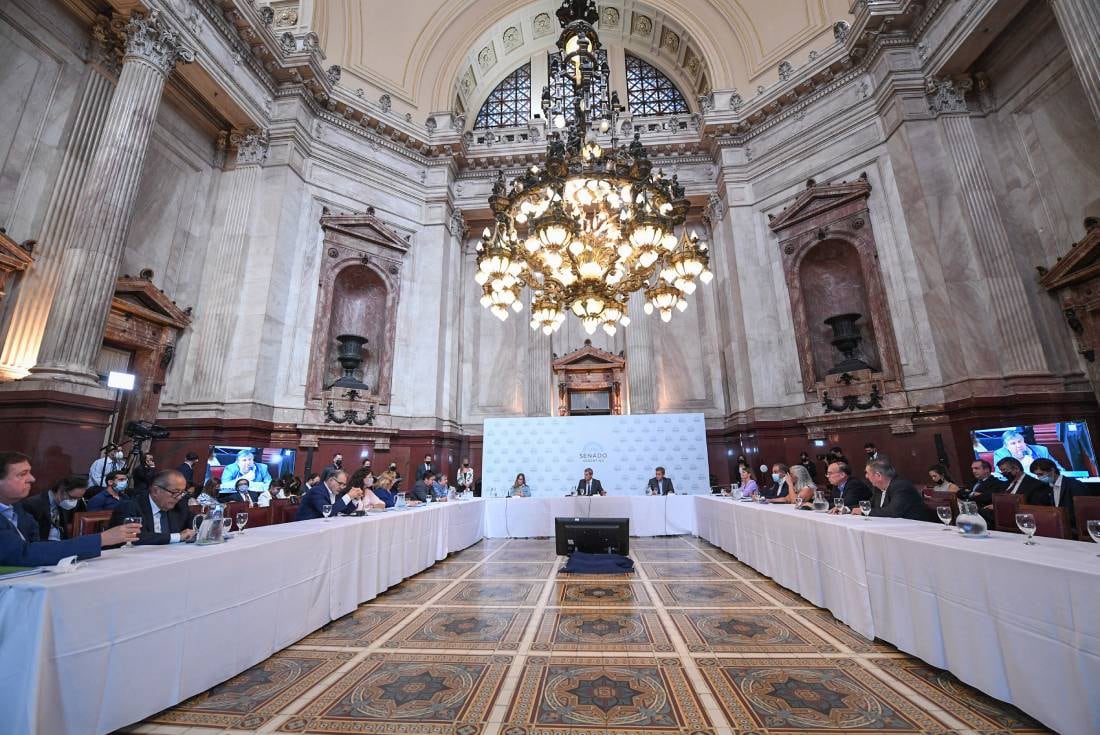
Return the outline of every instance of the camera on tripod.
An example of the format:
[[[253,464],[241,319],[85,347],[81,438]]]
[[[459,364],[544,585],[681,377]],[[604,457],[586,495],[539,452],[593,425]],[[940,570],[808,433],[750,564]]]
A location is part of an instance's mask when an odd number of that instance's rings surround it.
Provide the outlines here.
[[[170,436],[170,432],[162,426],[144,420],[128,421],[124,428],[125,436],[135,439],[143,440],[150,439],[164,439]]]

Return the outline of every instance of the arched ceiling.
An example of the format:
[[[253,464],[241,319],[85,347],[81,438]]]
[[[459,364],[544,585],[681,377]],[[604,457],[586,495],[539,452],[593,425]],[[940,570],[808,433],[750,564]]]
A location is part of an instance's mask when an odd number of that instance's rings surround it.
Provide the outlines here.
[[[550,34],[533,23],[542,11],[553,15],[561,0],[401,0],[397,2],[350,0],[316,0],[312,23],[330,62],[343,68],[342,85],[392,97],[394,109],[420,117],[450,109],[460,88],[473,100],[481,96],[532,51],[531,44],[550,47],[559,31],[555,18]],[[704,73],[709,88],[747,91],[776,80],[778,64],[786,60],[799,67],[811,51],[818,51],[833,43],[832,24],[837,20],[850,18],[846,0],[611,0],[600,4],[602,14],[610,7],[618,11],[619,28],[600,32],[619,34],[624,46],[658,63],[693,95]],[[689,52],[698,54],[699,66],[691,85],[687,84]],[[521,33],[521,47],[515,47],[514,32],[505,41],[505,32],[514,27]],[[490,64],[479,54],[489,44],[496,59]],[[681,39],[675,55],[666,28]]]

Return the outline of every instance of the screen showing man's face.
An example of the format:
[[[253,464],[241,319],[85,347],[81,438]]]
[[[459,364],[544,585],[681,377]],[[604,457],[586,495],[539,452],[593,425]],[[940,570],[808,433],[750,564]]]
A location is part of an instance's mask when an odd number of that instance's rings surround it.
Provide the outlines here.
[[[253,468],[254,464],[254,458],[251,456],[246,456],[238,459],[238,465],[242,472],[248,472]]]
[[[1018,437],[1010,439],[1006,442],[1006,446],[1014,457],[1018,459],[1023,458],[1026,448],[1026,443],[1022,437]]]

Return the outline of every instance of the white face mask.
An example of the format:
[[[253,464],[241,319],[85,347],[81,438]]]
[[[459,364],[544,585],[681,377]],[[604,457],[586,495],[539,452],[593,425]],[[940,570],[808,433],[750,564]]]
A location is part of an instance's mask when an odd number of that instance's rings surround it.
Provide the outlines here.
[[[120,451],[113,453],[113,458],[117,460],[120,460],[124,458],[124,454]]]
[[[63,509],[67,510],[71,510],[78,506],[78,499],[69,498],[65,498],[59,502],[59,506]]]

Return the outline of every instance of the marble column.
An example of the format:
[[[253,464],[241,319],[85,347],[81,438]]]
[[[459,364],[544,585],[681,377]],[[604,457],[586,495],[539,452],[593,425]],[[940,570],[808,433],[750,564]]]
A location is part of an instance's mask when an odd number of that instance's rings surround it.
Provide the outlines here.
[[[249,132],[243,135],[232,135],[230,141],[236,149],[235,169],[223,173],[216,223],[207,257],[208,265],[198,308],[196,312],[195,369],[191,383],[195,401],[224,401],[224,370],[233,332],[230,327],[238,313],[241,291],[238,285],[243,278],[254,198],[260,184],[263,163],[267,157],[269,142],[266,132]]]
[[[645,299],[643,292],[634,292],[630,297],[628,312],[631,319],[630,325],[624,328],[626,343],[625,353],[627,378],[629,391],[629,413],[634,414],[650,414],[655,412],[657,408],[656,395],[657,391],[652,333],[652,321],[657,318],[656,314],[646,315],[643,310]]]
[[[979,147],[965,98],[971,87],[970,80],[940,80],[930,83],[930,111],[939,117],[948,145],[948,151],[955,164],[963,203],[970,216],[971,229],[987,282],[993,321],[1001,331],[999,359],[1004,373],[1033,373],[1046,371],[1034,318],[1026,297],[1026,286],[1016,265],[1008,236]]]
[[[526,392],[526,416],[547,416],[556,414],[556,400],[552,404],[552,400],[556,395],[556,389],[553,385],[551,337],[542,333],[541,328],[536,330],[528,328],[528,370]],[[522,321],[525,317],[529,322],[530,304],[526,303],[524,314],[518,315]]]
[[[71,238],[60,263],[57,293],[48,318],[37,361],[31,373],[34,378],[92,384],[96,382],[94,367],[102,342],[103,331],[109,311],[146,152],[167,78],[178,62],[193,62],[194,54],[158,12],[146,16],[136,13],[117,25],[125,40],[125,51],[119,80],[109,107],[103,129],[73,217]]]
[[[0,379],[14,380],[25,377],[36,362],[46,322],[59,282],[62,257],[70,245],[77,204],[85,183],[92,157],[102,133],[113,90],[113,83],[97,71],[90,68],[81,94],[63,160],[49,203],[35,255],[36,263],[24,276],[9,318],[0,355]]]
[[[1075,67],[1097,123],[1100,124],[1100,4],[1095,0],[1050,0],[1054,14],[1061,29]]]

